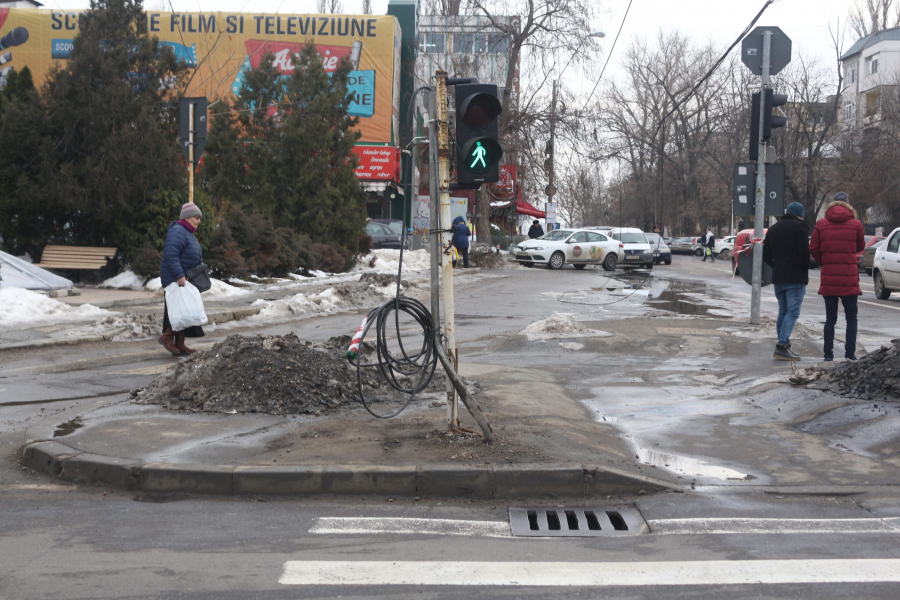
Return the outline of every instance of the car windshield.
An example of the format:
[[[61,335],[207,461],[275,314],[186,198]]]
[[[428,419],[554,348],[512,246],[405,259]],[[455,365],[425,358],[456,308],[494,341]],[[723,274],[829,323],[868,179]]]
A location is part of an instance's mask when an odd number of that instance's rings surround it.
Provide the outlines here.
[[[392,233],[397,234],[402,234],[402,230],[403,222],[401,221],[392,221],[382,224],[389,228]]]
[[[613,238],[622,242],[623,243],[639,243],[643,244],[648,243],[647,239],[644,233],[640,232],[633,233],[625,232],[614,232],[612,235]]]
[[[564,240],[570,236],[573,232],[570,230],[554,230],[537,239],[543,240],[552,241],[560,241]]]
[[[646,237],[650,243],[658,246],[665,245],[665,241],[663,240],[659,234],[653,233],[646,233]]]

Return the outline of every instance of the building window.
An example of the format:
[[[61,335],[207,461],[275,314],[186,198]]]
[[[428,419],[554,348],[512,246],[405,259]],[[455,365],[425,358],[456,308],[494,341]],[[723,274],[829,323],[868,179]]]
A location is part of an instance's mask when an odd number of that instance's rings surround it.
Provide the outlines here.
[[[875,75],[878,71],[879,53],[877,53],[865,58],[866,74],[868,76]]]
[[[851,84],[855,83],[856,79],[856,65],[848,65],[844,71],[844,77],[847,84]]]
[[[499,33],[453,33],[453,53],[458,54],[506,54],[508,50],[508,37]]]
[[[475,35],[466,33],[453,33],[453,54],[474,54],[474,49]]]
[[[446,34],[440,33],[421,32],[419,35],[419,52],[429,54],[442,54],[446,53]]]
[[[865,113],[867,117],[875,115],[880,112],[881,96],[880,90],[876,92],[870,92],[866,94],[866,102]]]
[[[847,122],[851,122],[855,119],[854,104],[851,100],[844,103],[843,110],[843,120]]]

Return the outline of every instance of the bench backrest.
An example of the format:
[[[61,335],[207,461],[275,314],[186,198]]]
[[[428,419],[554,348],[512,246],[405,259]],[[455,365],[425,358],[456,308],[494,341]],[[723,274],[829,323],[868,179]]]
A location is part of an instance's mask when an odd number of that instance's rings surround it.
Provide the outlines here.
[[[104,268],[108,265],[108,261],[114,259],[118,252],[116,248],[90,247],[66,246],[55,246],[49,245],[44,248],[39,266],[47,266],[60,269],[97,269]]]

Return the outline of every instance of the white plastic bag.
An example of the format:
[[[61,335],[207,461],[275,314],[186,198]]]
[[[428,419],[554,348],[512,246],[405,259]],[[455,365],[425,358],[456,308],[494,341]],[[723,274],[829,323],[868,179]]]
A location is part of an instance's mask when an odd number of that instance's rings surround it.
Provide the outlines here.
[[[199,290],[188,281],[184,286],[179,286],[176,281],[165,288],[165,297],[169,320],[172,330],[177,332],[193,326],[203,325],[208,322]]]

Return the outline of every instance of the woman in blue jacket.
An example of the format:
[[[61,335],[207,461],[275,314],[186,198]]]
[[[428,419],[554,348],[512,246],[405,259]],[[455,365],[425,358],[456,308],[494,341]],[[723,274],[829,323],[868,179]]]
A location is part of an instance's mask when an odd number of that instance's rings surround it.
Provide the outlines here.
[[[202,262],[202,251],[199,243],[194,234],[202,219],[202,212],[192,201],[182,206],[179,221],[171,223],[167,233],[160,270],[161,285],[163,289],[175,282],[181,287],[187,283],[186,273]],[[163,333],[158,342],[174,355],[190,354],[196,351],[185,345],[185,337],[197,338],[205,335],[201,326],[193,326],[178,332],[172,331],[166,306],[164,310]]]
[[[453,235],[451,240],[451,244],[456,247],[463,259],[463,268],[469,268],[468,252],[469,248],[469,237],[471,233],[462,216],[458,216],[453,221]]]

